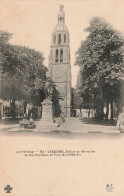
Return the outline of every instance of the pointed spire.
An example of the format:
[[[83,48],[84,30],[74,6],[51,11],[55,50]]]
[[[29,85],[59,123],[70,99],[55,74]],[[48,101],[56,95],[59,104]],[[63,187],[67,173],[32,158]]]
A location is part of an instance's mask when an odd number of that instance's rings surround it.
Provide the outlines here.
[[[60,12],[58,14],[58,22],[63,22],[64,23],[65,22],[65,18],[64,5],[60,5],[59,8],[60,6]]]

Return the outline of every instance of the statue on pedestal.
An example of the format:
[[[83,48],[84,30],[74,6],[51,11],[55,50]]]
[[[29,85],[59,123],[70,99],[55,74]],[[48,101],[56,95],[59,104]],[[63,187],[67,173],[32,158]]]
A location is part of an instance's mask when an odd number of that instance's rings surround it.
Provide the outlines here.
[[[52,96],[52,88],[51,84],[49,80],[47,80],[46,83],[47,92],[46,93],[46,98],[51,98]]]
[[[47,77],[46,86],[47,91],[46,94],[46,99],[44,99],[44,101],[42,103],[42,117],[37,126],[35,130],[36,131],[41,131],[39,132],[46,131],[56,130],[56,129],[58,125],[59,124],[53,123],[53,116],[52,101],[51,102],[52,94],[52,87],[50,79],[50,77]]]
[[[52,89],[51,80],[49,76],[49,73],[47,71],[46,76],[47,76],[46,85],[47,92],[46,93],[46,98],[47,98],[51,99],[52,95]]]

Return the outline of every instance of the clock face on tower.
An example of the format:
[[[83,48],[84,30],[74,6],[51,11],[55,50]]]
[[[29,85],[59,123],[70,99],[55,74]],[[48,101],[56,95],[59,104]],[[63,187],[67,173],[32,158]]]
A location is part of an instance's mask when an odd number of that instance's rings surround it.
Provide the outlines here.
[[[55,75],[55,81],[58,82],[62,80],[62,73],[61,72],[57,72]]]

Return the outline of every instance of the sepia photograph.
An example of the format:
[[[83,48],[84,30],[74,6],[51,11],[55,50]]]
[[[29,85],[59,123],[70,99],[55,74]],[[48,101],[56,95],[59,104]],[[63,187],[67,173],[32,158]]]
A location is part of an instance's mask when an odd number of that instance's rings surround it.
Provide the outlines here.
[[[48,6],[45,2],[37,1],[24,1],[24,4],[19,1],[1,1],[1,26],[0,30],[1,36],[1,66],[1,83],[0,105],[1,131],[19,131],[45,132],[67,132],[78,133],[93,132],[119,133],[123,132],[124,121],[123,123],[124,116],[123,101],[124,103],[123,87],[124,79],[123,75],[124,67],[124,39],[123,34],[124,30],[121,21],[117,19],[117,15],[113,16],[114,12],[109,15],[105,15],[106,9],[100,11],[96,14],[93,9],[87,15],[82,9],[78,10],[80,5],[90,6],[91,2],[80,2],[76,4],[77,8],[72,11],[72,6],[75,2],[66,2],[67,6],[61,5],[56,5],[52,3]],[[80,16],[79,11],[84,13]],[[103,2],[97,4],[102,6]]]
[[[11,196],[47,196],[106,196],[111,195],[124,196],[124,190],[123,186],[124,176],[124,154],[123,150],[124,140],[124,33],[124,0],[78,0],[46,0],[0,0],[0,147],[0,160],[1,164],[0,169],[0,196],[10,195]]]

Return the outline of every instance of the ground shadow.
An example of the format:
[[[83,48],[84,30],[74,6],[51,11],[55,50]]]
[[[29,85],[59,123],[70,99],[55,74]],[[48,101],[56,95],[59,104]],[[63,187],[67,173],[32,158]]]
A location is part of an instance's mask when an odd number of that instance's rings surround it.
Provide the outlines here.
[[[111,126],[116,126],[117,121],[115,120],[112,121],[108,119],[109,120],[102,119],[104,120],[101,120],[93,118],[82,118],[81,121],[85,124],[93,124],[98,125]]]

